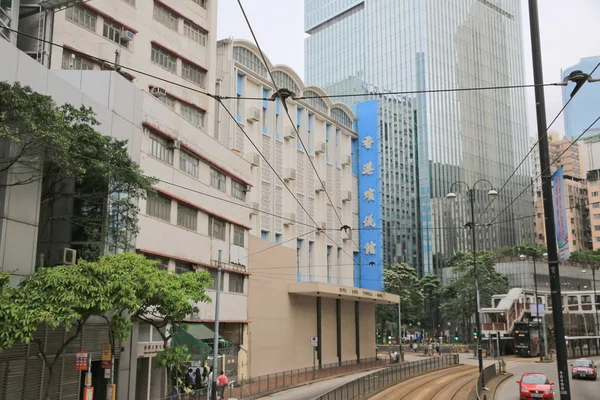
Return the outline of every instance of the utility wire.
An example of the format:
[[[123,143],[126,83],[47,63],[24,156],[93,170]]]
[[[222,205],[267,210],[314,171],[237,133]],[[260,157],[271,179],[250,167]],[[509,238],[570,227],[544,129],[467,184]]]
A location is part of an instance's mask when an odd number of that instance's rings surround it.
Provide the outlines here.
[[[528,188],[532,186],[534,182],[538,179],[544,174],[548,172],[548,169],[543,170],[534,180],[532,180],[530,184],[524,188],[525,189],[518,194],[502,211],[491,220],[488,224],[491,224],[501,215],[522,195],[526,192]],[[561,156],[567,152],[580,138],[600,120],[600,116],[595,119],[593,123],[586,128],[558,157],[550,163],[549,168],[557,161],[559,160]]]
[[[259,52],[268,73],[275,88],[276,96],[280,98],[287,116],[296,133],[297,140],[299,141],[314,171],[316,176],[320,183],[325,193],[333,211],[338,219],[341,227],[345,226],[336,208],[333,203],[324,183],[320,176],[316,167],[309,154],[309,152],[302,139],[299,131],[290,114],[286,101],[286,97],[282,95],[271,70],[268,66],[268,63],[257,38],[253,28],[249,20],[241,0],[238,0],[238,4]],[[349,254],[347,253],[345,249],[337,244],[332,238],[328,237],[337,247],[342,249],[350,258],[354,258]],[[346,233],[356,248],[359,248],[353,240],[350,233]]]
[[[390,94],[398,95],[407,94],[413,94],[436,93],[487,90],[513,89],[520,88],[530,88],[538,86],[562,86],[558,83],[545,83],[536,85],[532,84],[528,85],[498,86],[463,88],[456,88],[425,90],[386,92],[371,92],[364,94],[346,94],[326,95],[310,96],[292,97],[293,100],[299,100],[338,97],[350,97],[371,95],[374,96],[384,96]],[[163,78],[128,66],[123,64],[118,64],[113,61],[108,60],[71,48],[67,48],[66,50],[94,60],[100,64],[112,65],[116,68],[124,69],[174,85],[213,98],[218,97],[223,100],[232,100],[236,99],[262,101],[274,101],[273,98],[254,97],[220,96]],[[3,29],[31,39],[45,43],[58,48],[65,49],[63,45],[22,32],[5,26]],[[79,4],[73,4],[57,11],[58,12],[77,5]],[[83,3],[91,1],[92,0],[88,0]]]
[[[548,132],[555,122],[563,112],[575,96],[571,96],[545,130],[541,137],[539,137],[518,165],[499,190],[496,196],[491,200],[480,214],[475,223],[480,221],[485,213],[504,189],[511,179],[517,172],[538,144],[542,137],[546,136]],[[595,71],[600,67],[600,61],[590,73],[589,76],[592,76]],[[584,81],[583,85],[584,84],[588,81]]]
[[[248,258],[272,249],[281,246],[294,240],[300,239],[300,238],[308,235],[312,233],[317,232],[317,230],[313,230],[308,232],[307,232],[292,238],[286,240],[280,243],[275,244],[259,251],[249,254],[246,256],[239,258],[238,261],[243,259],[247,259]]]

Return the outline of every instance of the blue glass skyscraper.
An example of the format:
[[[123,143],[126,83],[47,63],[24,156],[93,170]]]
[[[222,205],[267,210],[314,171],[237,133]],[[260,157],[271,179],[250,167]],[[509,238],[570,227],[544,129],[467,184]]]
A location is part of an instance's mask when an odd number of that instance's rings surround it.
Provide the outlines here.
[[[570,138],[576,138],[597,118],[600,108],[600,83],[585,83],[564,111],[565,131],[566,136]],[[600,56],[582,58],[580,62],[562,71],[561,78],[563,79],[575,70],[580,70],[585,73],[589,74],[600,62]],[[562,89],[563,105],[568,101],[575,86],[574,82],[570,84]],[[597,135],[600,128],[600,123],[596,123],[589,132],[591,135],[594,131]],[[600,67],[593,73],[593,78],[600,78]]]
[[[383,194],[382,209],[385,262],[405,261],[413,265],[420,273],[437,272],[456,251],[471,250],[469,234],[460,228],[470,220],[466,196],[459,196],[461,201],[451,205],[445,198],[453,182],[461,180],[471,185],[483,177],[500,188],[528,152],[524,88],[466,91],[422,92],[444,89],[509,86],[524,84],[521,8],[519,0],[305,0],[305,31],[310,35],[305,42],[305,73],[307,82],[323,87],[331,94],[362,94],[366,96],[335,98],[349,103],[384,97],[389,101],[382,102],[380,122],[381,170]],[[510,202],[530,184],[529,163],[524,163],[492,205],[479,219],[479,223],[485,223],[507,208],[496,222],[503,222],[477,230],[479,249],[488,249],[533,241],[533,220],[524,218],[533,214],[532,195],[529,189],[509,207]],[[486,188],[477,193],[476,213],[479,217],[487,205]],[[391,94],[401,91],[403,95]]]

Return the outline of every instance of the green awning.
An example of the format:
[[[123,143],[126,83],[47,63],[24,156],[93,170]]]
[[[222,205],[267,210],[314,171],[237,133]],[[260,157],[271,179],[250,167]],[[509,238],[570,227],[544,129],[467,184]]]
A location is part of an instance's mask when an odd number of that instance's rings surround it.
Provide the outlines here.
[[[212,347],[200,340],[195,337],[186,331],[181,330],[173,337],[172,342],[174,346],[186,346],[191,356],[192,360],[198,360],[205,361],[212,352]]]
[[[173,337],[172,342],[174,346],[187,346],[193,361],[194,360],[206,360],[213,352],[214,332],[201,323],[189,323],[187,326],[187,331],[181,330]],[[218,351],[219,355],[230,355],[231,353],[236,347],[233,343],[221,337],[219,339],[219,347]]]

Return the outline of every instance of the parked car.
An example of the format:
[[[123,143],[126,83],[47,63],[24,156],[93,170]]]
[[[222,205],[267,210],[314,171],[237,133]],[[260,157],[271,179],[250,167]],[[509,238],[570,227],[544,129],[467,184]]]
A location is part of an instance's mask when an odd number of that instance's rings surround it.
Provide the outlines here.
[[[571,365],[572,379],[590,379],[597,380],[597,366],[592,360],[586,359],[579,359],[574,361]]]
[[[516,382],[519,384],[519,394],[521,400],[538,399],[549,399],[554,400],[554,392],[553,388],[554,382],[550,382],[546,375],[538,373],[524,373],[521,378],[521,379]]]

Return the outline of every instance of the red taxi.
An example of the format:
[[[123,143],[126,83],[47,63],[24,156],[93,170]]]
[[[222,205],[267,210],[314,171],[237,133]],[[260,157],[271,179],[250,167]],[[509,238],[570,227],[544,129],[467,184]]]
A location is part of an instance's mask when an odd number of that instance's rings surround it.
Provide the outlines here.
[[[553,388],[554,382],[550,382],[544,374],[534,373],[524,373],[521,378],[521,379],[516,382],[519,384],[519,392],[521,400],[538,399],[554,399],[554,393]]]
[[[579,359],[574,361],[571,365],[572,379],[590,379],[597,380],[597,367],[595,363],[591,360],[587,359]]]

